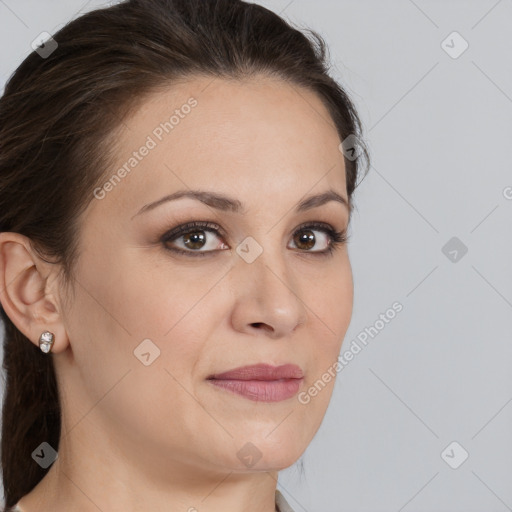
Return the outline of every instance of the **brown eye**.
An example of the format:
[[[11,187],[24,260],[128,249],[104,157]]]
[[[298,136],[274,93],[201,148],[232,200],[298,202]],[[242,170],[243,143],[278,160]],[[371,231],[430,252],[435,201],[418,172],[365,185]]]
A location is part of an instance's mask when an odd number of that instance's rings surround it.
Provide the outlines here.
[[[313,235],[313,230],[304,230],[294,236],[294,241],[296,245],[299,249],[308,250],[315,246],[316,240],[314,233]]]
[[[200,249],[204,246],[206,239],[206,235],[205,237],[204,231],[194,231],[183,235],[183,242],[186,247],[190,249],[194,249],[195,250]]]
[[[345,230],[338,232],[328,224],[319,222],[315,222],[300,226],[295,233],[293,237],[293,241],[297,249],[305,253],[310,253],[319,256],[326,256],[332,254],[337,247],[344,244],[348,239],[347,235]],[[325,248],[318,250],[312,250],[317,244],[322,242],[323,239],[324,241],[321,245]],[[323,234],[319,237],[315,234],[315,232]]]
[[[214,254],[219,247],[219,242],[214,242],[215,236],[207,236],[210,233],[219,237],[223,236],[219,225],[213,223],[196,221],[179,226],[171,230],[164,235],[161,240],[167,250],[181,254],[196,256],[204,256]],[[226,244],[222,243],[221,249],[228,248]],[[177,242],[181,245],[176,246]],[[201,250],[205,248],[206,246],[207,250]]]

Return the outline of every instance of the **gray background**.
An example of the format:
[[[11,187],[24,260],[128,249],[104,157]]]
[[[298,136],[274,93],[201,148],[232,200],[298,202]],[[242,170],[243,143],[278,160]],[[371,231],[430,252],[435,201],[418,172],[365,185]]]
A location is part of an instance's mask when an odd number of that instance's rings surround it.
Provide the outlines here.
[[[296,512],[385,511],[512,511],[512,371],[512,270],[512,198],[512,176],[509,153],[512,131],[512,0],[469,1],[384,0],[271,0],[259,2],[300,26],[308,26],[322,33],[330,48],[334,74],[348,90],[360,111],[373,161],[372,169],[358,189],[349,245],[355,283],[354,315],[341,352],[397,300],[404,307],[339,374],[330,408],[317,435],[303,457],[305,473],[302,478],[296,464],[280,474],[279,487]],[[53,34],[72,17],[103,2],[78,0],[0,0],[1,86],[30,49],[30,42],[43,31]],[[457,58],[450,57],[461,48],[461,40],[449,35],[456,30],[470,46]],[[453,237],[457,237],[457,256],[441,249]],[[470,455],[456,470],[451,467],[461,463],[462,449]],[[444,451],[453,441],[458,443],[453,450]],[[469,249],[463,256],[460,243]]]

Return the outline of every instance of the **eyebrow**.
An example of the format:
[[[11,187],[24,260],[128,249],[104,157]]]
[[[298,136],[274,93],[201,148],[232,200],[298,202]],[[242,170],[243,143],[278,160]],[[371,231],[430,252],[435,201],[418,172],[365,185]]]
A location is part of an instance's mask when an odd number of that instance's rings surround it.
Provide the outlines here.
[[[223,211],[229,211],[243,215],[247,213],[241,202],[237,199],[213,192],[197,190],[182,190],[165,196],[154,202],[147,204],[140,209],[132,218],[154,209],[164,203],[182,198],[191,198],[199,201],[210,207]],[[325,204],[331,201],[336,201],[346,206],[350,212],[350,208],[347,200],[332,189],[319,194],[310,196],[302,200],[296,207],[295,211],[299,213]]]

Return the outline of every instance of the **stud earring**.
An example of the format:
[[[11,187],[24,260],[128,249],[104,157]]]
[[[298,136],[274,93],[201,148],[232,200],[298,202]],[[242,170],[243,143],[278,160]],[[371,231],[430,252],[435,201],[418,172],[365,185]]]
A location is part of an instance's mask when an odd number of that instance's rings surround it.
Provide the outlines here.
[[[47,353],[51,351],[54,341],[55,337],[54,334],[48,331],[44,331],[41,335],[39,339],[39,346],[42,352]]]

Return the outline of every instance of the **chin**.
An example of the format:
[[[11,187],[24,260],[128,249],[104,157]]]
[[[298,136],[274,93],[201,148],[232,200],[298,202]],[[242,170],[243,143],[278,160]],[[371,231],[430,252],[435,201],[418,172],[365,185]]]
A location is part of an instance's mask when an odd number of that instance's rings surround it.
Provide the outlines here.
[[[236,458],[230,462],[235,465],[234,471],[279,471],[294,465],[304,452],[307,446],[306,440],[299,440],[296,435],[280,436],[276,432],[268,437],[254,438],[250,441],[242,442],[238,443],[239,448],[237,449]]]
[[[292,453],[284,453],[279,456],[273,456],[271,457],[263,463],[264,470],[269,471],[280,471],[285,469],[291,466],[297,462],[302,454],[303,454],[304,450],[303,450]]]

